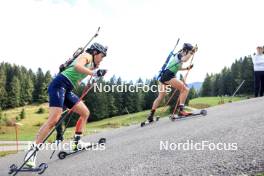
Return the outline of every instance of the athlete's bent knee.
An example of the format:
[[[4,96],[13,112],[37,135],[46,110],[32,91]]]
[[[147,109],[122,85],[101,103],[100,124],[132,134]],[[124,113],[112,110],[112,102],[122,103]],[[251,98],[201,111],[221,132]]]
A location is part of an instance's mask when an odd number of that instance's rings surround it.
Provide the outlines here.
[[[183,93],[188,93],[189,92],[189,88],[187,86],[183,86],[181,90],[180,89],[181,93],[185,92]]]
[[[89,118],[90,112],[88,109],[86,110],[82,113],[82,117],[85,117],[87,120],[88,116]]]

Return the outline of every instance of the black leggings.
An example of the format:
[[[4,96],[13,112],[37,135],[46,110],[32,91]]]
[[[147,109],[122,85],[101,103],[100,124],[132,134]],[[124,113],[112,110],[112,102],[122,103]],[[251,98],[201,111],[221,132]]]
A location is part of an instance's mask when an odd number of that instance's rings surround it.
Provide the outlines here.
[[[254,79],[255,93],[255,97],[258,97],[258,95],[263,96],[264,88],[264,71],[255,71],[254,74]]]

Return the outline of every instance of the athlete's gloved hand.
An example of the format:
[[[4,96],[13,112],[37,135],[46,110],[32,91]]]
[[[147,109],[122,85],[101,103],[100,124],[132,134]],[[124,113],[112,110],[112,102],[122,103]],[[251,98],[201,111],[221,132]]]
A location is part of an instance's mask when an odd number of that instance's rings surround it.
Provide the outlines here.
[[[93,76],[98,78],[102,77],[106,74],[107,70],[103,69],[97,69],[93,71]]]
[[[193,64],[192,64],[186,68],[188,69],[186,70],[189,70],[193,68]]]

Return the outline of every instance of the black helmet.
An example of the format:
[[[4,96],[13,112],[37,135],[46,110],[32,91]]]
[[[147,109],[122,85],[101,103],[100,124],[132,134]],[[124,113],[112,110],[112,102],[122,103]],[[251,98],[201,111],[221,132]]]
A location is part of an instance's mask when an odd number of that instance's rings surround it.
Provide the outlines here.
[[[107,48],[108,50],[107,46],[104,46],[98,43],[94,43],[89,47],[91,48],[89,48],[85,51],[94,50],[95,50],[99,52],[100,53],[104,54],[106,57],[107,53]]]
[[[184,43],[182,49],[182,50],[186,51],[190,51],[194,49],[193,45],[192,45],[189,43]]]

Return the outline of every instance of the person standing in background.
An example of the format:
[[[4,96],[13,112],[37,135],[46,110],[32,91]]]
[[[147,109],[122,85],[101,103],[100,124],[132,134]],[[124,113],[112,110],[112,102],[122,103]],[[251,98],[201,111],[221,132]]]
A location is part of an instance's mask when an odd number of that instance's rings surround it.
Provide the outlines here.
[[[254,83],[255,97],[262,96],[263,96],[264,88],[264,47],[260,46],[259,46],[255,49],[257,49],[257,54],[252,57],[253,64],[254,68]]]

